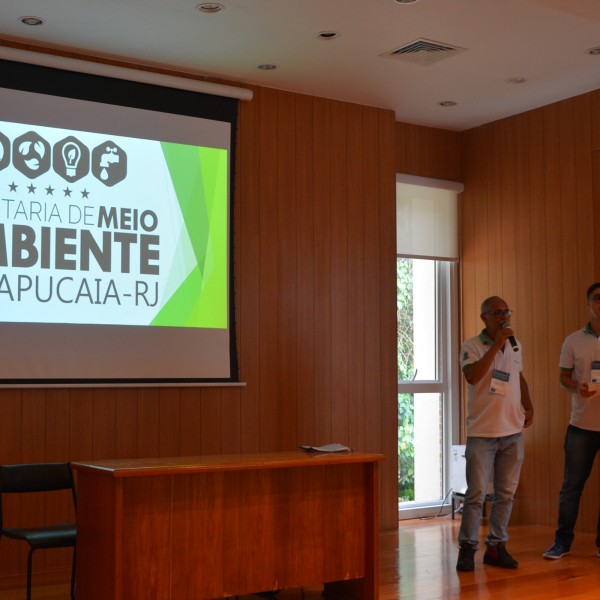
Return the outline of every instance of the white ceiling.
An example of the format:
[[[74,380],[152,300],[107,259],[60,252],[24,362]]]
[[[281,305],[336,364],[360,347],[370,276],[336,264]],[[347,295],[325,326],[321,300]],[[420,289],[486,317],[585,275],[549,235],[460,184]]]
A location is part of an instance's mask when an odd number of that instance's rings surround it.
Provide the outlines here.
[[[88,53],[166,67],[248,83],[395,110],[396,120],[459,131],[600,88],[600,56],[591,56],[585,51],[600,44],[600,0],[420,0],[408,5],[392,0],[217,0],[225,9],[216,14],[203,14],[195,8],[203,0],[0,0],[0,38],[40,45],[81,50]],[[382,55],[420,38],[465,49],[426,65]],[[24,26],[18,18],[31,15],[43,18],[46,23],[37,27]],[[315,34],[330,30],[341,34],[336,39],[320,40]],[[256,66],[266,63],[277,65],[276,70],[262,71]],[[521,84],[507,83],[507,78],[528,78]],[[453,107],[440,107],[439,101],[456,101]],[[427,53],[412,55],[429,57],[438,55]]]

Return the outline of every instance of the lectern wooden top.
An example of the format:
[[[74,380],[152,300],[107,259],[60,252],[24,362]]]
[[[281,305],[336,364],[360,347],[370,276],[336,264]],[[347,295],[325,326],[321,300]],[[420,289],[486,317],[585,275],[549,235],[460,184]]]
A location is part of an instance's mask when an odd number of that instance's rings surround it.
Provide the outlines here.
[[[193,456],[156,458],[116,459],[93,461],[79,461],[71,464],[74,469],[80,471],[91,471],[113,477],[130,477],[154,475],[171,475],[213,471],[236,471],[281,468],[307,467],[328,465],[378,462],[384,460],[384,455],[356,452],[322,453],[316,452],[289,451],[283,452],[230,455]]]

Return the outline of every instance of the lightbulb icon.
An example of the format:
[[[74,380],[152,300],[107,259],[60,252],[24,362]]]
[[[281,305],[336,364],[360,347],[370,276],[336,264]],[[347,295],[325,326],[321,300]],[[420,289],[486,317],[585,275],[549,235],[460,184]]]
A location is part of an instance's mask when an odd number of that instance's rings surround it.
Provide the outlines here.
[[[77,172],[77,167],[82,155],[81,148],[77,144],[72,141],[70,141],[64,145],[62,151],[62,155],[66,170],[66,175],[70,177],[75,177]]]

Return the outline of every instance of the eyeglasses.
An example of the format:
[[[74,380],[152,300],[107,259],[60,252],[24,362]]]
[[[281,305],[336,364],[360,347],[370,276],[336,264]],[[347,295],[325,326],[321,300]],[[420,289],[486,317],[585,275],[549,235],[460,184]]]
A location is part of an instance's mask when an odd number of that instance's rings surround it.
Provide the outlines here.
[[[496,309],[498,310],[490,311],[486,311],[486,314],[490,315],[496,318],[503,317],[508,317],[512,315],[513,311],[510,309]]]
[[[600,294],[591,295],[589,299],[596,302],[600,302]]]

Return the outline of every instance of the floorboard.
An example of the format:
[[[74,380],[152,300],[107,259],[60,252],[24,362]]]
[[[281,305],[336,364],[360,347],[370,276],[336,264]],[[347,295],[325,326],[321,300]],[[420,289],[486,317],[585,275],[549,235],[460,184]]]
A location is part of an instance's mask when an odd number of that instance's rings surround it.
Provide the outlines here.
[[[473,573],[458,573],[455,569],[458,550],[457,538],[460,519],[453,521],[449,516],[426,520],[400,521],[398,532],[383,533],[381,547],[380,600],[394,600],[398,598],[405,600],[499,600],[574,599],[600,600],[600,562],[592,534],[577,534],[570,556],[557,561],[542,559],[542,553],[553,542],[553,529],[539,526],[509,526],[510,539],[506,548],[519,562],[519,569],[509,570],[483,565],[483,543],[487,530],[485,522],[481,529],[480,549],[476,554],[476,567]]]
[[[596,555],[593,534],[577,534],[571,555],[557,561],[544,560],[541,553],[552,543],[553,530],[547,527],[533,526],[513,526],[509,528],[510,539],[506,547],[520,564],[517,570],[507,570],[482,565],[483,549],[476,554],[476,570],[471,573],[457,573],[455,569],[457,553],[457,537],[460,520],[452,520],[448,515],[427,520],[400,521],[398,530],[381,533],[380,558],[380,600],[531,600],[600,600],[600,560]],[[69,600],[69,588],[65,575],[65,584],[35,585],[33,600]],[[308,588],[301,590],[284,590],[277,595],[277,600],[317,600],[321,598],[321,588]],[[5,600],[25,600],[24,586],[17,589],[0,589],[0,599]],[[244,596],[241,600],[257,600],[259,596]],[[481,529],[482,546],[486,530],[485,522]]]

